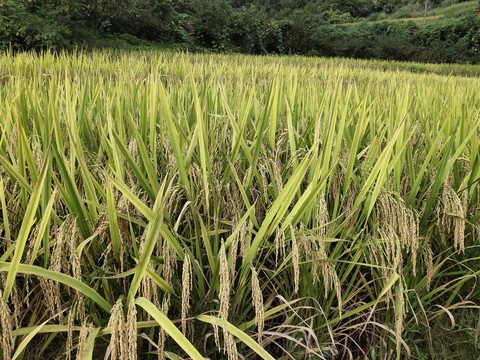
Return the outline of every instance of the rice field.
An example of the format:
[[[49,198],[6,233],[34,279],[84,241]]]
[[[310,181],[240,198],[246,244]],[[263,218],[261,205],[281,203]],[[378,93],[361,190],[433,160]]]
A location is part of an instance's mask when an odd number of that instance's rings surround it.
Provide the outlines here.
[[[385,70],[364,61],[291,57],[257,57],[241,55],[211,55],[148,51],[138,52],[98,51],[91,53],[0,54],[0,359],[399,359],[436,358],[435,332],[458,331],[459,311],[471,310],[478,321],[480,260],[480,78]]]

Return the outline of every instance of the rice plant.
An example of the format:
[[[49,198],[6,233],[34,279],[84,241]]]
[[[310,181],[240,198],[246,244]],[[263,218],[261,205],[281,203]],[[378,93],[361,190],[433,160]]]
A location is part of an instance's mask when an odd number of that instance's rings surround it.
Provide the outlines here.
[[[455,326],[456,309],[478,310],[478,296],[480,213],[480,80],[476,78],[407,73],[352,60],[189,54],[150,51],[138,52],[100,51],[89,53],[0,54],[0,302],[1,356],[5,359],[292,359],[395,359],[434,355],[432,332],[448,320]]]

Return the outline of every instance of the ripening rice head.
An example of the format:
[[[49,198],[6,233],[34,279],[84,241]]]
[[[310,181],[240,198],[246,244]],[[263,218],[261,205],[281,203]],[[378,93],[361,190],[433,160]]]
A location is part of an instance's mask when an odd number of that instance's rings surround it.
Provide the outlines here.
[[[300,276],[300,250],[299,245],[296,239],[295,232],[295,231],[292,225],[289,225],[291,234],[291,238],[292,264],[294,272],[294,293],[298,293],[299,288]]]
[[[182,275],[182,301],[181,312],[182,332],[185,336],[186,332],[186,317],[189,310],[190,304],[190,293],[192,286],[192,270],[190,256],[186,253],[184,261]]]
[[[127,350],[126,354],[127,354],[129,360],[137,360],[137,315],[135,302],[131,301],[128,306],[126,322],[125,327],[125,334],[124,336],[127,341]]]
[[[1,343],[3,354],[5,360],[11,360],[11,354],[14,348],[15,343],[14,338],[12,334],[13,329],[12,328],[11,313],[7,303],[4,299],[2,291],[0,288],[0,317],[1,339]]]
[[[253,304],[255,311],[255,323],[257,327],[258,331],[258,342],[262,344],[262,336],[264,325],[264,310],[263,297],[260,286],[259,282],[258,275],[255,269],[252,264],[251,268],[252,276],[252,296]]]
[[[228,319],[229,308],[230,300],[230,271],[226,255],[225,249],[225,245],[222,241],[219,257],[220,255],[220,287],[219,285],[220,316]]]
[[[111,356],[112,360],[123,359],[128,353],[128,343],[125,334],[125,319],[123,307],[123,297],[121,297],[112,308],[110,314],[110,319],[108,325],[111,331],[111,337],[109,346],[111,350]]]
[[[455,250],[464,251],[465,247],[464,242],[465,234],[464,236],[465,228],[466,208],[465,204],[468,203],[468,197],[461,200],[455,191],[449,185],[444,184],[442,188],[440,199],[437,203],[436,213],[437,211],[437,225],[439,228],[439,232],[443,242],[454,227],[454,232],[453,237]]]
[[[86,346],[88,341],[88,337],[92,334],[94,330],[94,326],[92,324],[88,324],[86,320],[83,321],[81,329],[79,333],[77,350],[76,355],[76,359],[84,359],[86,355]]]

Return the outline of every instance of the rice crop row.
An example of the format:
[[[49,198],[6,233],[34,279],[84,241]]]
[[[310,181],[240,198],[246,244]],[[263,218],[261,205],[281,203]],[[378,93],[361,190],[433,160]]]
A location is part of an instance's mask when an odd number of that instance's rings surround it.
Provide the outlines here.
[[[447,321],[455,322],[457,308],[478,309],[480,194],[480,79],[381,70],[355,61],[156,52],[96,52],[90,53],[0,54],[0,347],[4,359],[91,359],[109,357],[113,359],[226,359],[377,359],[416,357],[419,350],[434,354],[431,331]]]

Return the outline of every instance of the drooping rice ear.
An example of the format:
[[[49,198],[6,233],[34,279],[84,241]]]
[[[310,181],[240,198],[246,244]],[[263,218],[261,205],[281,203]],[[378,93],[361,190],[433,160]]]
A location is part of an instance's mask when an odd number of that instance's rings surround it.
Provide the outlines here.
[[[166,360],[165,353],[166,331],[162,328],[161,327],[159,331],[158,348],[158,360]],[[170,304],[170,294],[166,294],[163,299],[161,309],[163,314],[167,316]]]
[[[238,360],[238,356],[236,344],[234,339],[232,335],[226,330],[226,326],[225,325],[223,329],[224,339],[224,344],[226,351],[228,359],[229,360]]]
[[[395,326],[396,332],[397,344],[399,344],[402,337],[403,328],[405,316],[405,300],[404,287],[402,281],[400,281],[400,285],[397,289],[397,293],[395,296]]]
[[[128,347],[124,329],[125,323],[125,319],[123,307],[123,302],[124,298],[120,297],[112,309],[108,326],[111,330],[111,337],[109,346],[111,350],[111,360],[121,359],[126,358],[123,356],[127,356],[128,352]]]
[[[426,265],[426,269],[427,291],[430,291],[430,288],[432,280],[434,275],[433,271],[433,252],[430,245],[428,240],[425,245],[423,250],[423,254],[424,262]]]
[[[87,320],[84,320],[79,334],[78,341],[78,345],[76,355],[76,360],[83,360],[85,357],[86,347],[88,342],[88,338],[92,333],[95,327],[91,324],[87,324]]]
[[[181,312],[182,332],[185,336],[187,327],[186,326],[186,317],[190,307],[190,293],[192,286],[192,273],[190,255],[186,254],[183,267],[182,278],[182,305]]]
[[[440,199],[437,203],[437,224],[440,228],[440,234],[444,242],[452,227],[454,227],[454,247],[456,251],[464,251],[465,247],[464,243],[465,221],[466,214],[465,209],[465,200],[462,201],[457,194],[448,184],[444,184],[442,188],[442,193]]]
[[[298,293],[299,288],[300,276],[300,250],[295,236],[295,232],[292,226],[290,225],[292,244],[292,263],[294,271],[294,293]]]
[[[228,319],[229,308],[230,300],[230,271],[226,255],[224,242],[222,242],[220,253],[220,288],[219,292],[220,310],[220,315],[226,319]]]
[[[224,320],[228,321],[228,317],[230,304],[230,270],[226,256],[225,245],[223,241],[220,250],[220,264],[219,275],[220,279],[219,292],[219,303],[220,301],[219,317]],[[224,342],[224,354],[226,350],[230,354],[231,349],[231,345],[228,338],[229,334],[225,327],[223,328]],[[214,331],[217,343],[219,343],[218,338],[218,328],[214,327]]]
[[[75,317],[76,310],[77,306],[77,302],[74,302],[74,303],[70,309],[67,321],[67,333],[66,354],[66,359],[69,360],[71,359],[71,355],[73,347],[73,329]]]
[[[251,268],[252,274],[252,297],[253,303],[255,310],[255,323],[257,327],[258,333],[258,342],[262,344],[262,339],[264,324],[264,309],[263,296],[261,290],[257,273],[255,269],[252,264]]]
[[[165,281],[171,286],[172,284],[172,278],[176,268],[176,253],[174,249],[169,245],[167,241],[164,241],[163,246],[164,265],[162,270]]]
[[[136,306],[134,302],[135,301],[131,301],[128,307],[126,323],[125,330],[125,337],[127,341],[128,347],[127,353],[128,359],[135,360],[137,359],[137,315]]]
[[[234,238],[230,246],[230,269],[231,269],[230,274],[231,280],[229,280],[233,283],[235,278],[236,264],[238,253],[238,248],[240,236],[240,234],[237,234]]]
[[[1,341],[0,343],[2,348],[3,354],[5,360],[10,360],[12,351],[13,351],[15,342],[12,333],[12,324],[11,313],[7,303],[4,299],[2,292],[0,288],[0,317],[1,337]]]
[[[247,226],[248,226],[246,221],[242,226],[240,230],[239,238],[240,246],[240,256],[243,258],[245,258],[246,250],[246,238]]]

